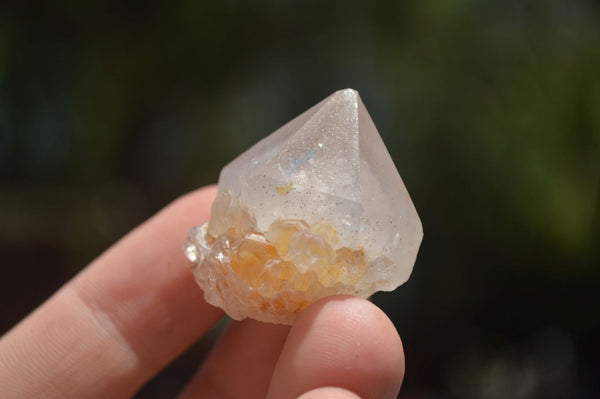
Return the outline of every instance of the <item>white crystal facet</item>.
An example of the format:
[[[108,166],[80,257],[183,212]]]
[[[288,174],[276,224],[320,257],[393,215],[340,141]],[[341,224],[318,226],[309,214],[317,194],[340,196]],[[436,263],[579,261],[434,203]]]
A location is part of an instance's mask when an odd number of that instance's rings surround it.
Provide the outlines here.
[[[192,230],[185,247],[187,256],[198,265],[193,271],[209,302],[224,309],[235,319],[250,317],[265,321],[290,324],[302,309],[322,297],[337,293],[345,293],[367,297],[379,290],[392,290],[406,281],[410,275],[422,238],[421,223],[407,191],[382,140],[357,92],[347,88],[333,94],[276,131],[239,156],[222,170],[219,181],[219,194],[213,205],[210,222],[206,228]]]

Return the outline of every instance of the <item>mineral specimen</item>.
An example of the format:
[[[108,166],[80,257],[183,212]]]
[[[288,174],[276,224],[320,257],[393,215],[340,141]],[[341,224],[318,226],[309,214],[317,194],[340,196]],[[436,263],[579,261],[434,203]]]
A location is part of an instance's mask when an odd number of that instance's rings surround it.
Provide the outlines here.
[[[208,302],[223,309],[234,319],[252,318],[266,322],[291,324],[302,310],[320,298],[335,294],[346,294],[367,297],[380,290],[391,291],[406,281],[411,273],[422,237],[421,223],[412,202],[388,152],[357,92],[351,89],[336,92],[259,142],[225,167],[221,172],[217,197],[213,203],[209,223],[191,230],[185,245],[186,256],[193,262],[192,270]]]

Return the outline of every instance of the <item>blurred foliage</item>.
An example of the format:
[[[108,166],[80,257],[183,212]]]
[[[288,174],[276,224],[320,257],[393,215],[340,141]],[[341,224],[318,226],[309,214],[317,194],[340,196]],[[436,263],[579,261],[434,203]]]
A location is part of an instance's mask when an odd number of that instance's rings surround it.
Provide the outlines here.
[[[217,180],[219,170],[244,149],[335,90],[346,87],[358,89],[390,151],[422,217],[426,237],[411,280],[394,293],[377,294],[374,300],[388,312],[403,337],[407,359],[404,397],[527,398],[597,397],[599,366],[598,326],[596,285],[600,279],[600,5],[597,1],[469,0],[433,1],[220,1],[59,1],[50,2],[16,2],[0,5],[0,255],[3,266],[0,331],[4,331],[108,245],[177,195]],[[179,386],[195,365],[192,357],[145,388],[140,397],[162,397],[162,390]]]

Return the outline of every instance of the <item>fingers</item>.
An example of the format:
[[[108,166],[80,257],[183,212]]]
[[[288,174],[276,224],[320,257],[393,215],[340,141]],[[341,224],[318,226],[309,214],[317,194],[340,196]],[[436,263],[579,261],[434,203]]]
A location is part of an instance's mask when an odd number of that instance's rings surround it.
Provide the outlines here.
[[[307,309],[297,320],[290,332],[274,371],[267,398],[296,398],[306,392],[319,387],[338,387],[353,392],[363,398],[396,398],[401,385],[404,372],[404,357],[400,339],[392,323],[382,311],[367,300],[352,297],[338,296],[321,300]],[[308,397],[320,397],[311,395],[330,394],[334,397],[349,397],[345,392],[318,391],[310,393]]]
[[[129,397],[146,381],[187,347],[221,317],[221,311],[205,303],[189,269],[189,265],[183,254],[182,246],[189,227],[206,222],[216,189],[212,187],[194,192],[176,201],[116,244],[0,340],[0,385],[6,397],[112,398]]]
[[[289,326],[275,325],[247,319],[241,322],[236,322],[231,325],[212,352],[207,361],[195,376],[181,395],[181,399],[202,398],[230,398],[265,399],[273,370],[289,330]]]

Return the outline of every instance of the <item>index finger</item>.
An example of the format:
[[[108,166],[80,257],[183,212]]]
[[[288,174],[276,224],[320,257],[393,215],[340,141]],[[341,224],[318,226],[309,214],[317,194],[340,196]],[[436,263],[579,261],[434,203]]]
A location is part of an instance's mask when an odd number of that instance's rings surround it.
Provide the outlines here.
[[[382,310],[367,300],[355,297],[338,295],[322,299],[309,307],[300,315],[291,329],[274,370],[267,397],[280,399],[295,398],[312,390],[325,387],[335,387],[339,389],[310,392],[306,397],[311,398],[350,398],[348,391],[352,392],[362,398],[396,398],[403,380],[404,370],[404,355],[401,340],[392,322]]]
[[[129,234],[103,254],[0,340],[0,388],[9,397],[113,398],[128,397],[205,332],[222,316],[222,312],[206,303],[188,268],[188,263],[183,254],[182,246],[189,228],[207,221],[216,189],[210,186],[180,198]]]

